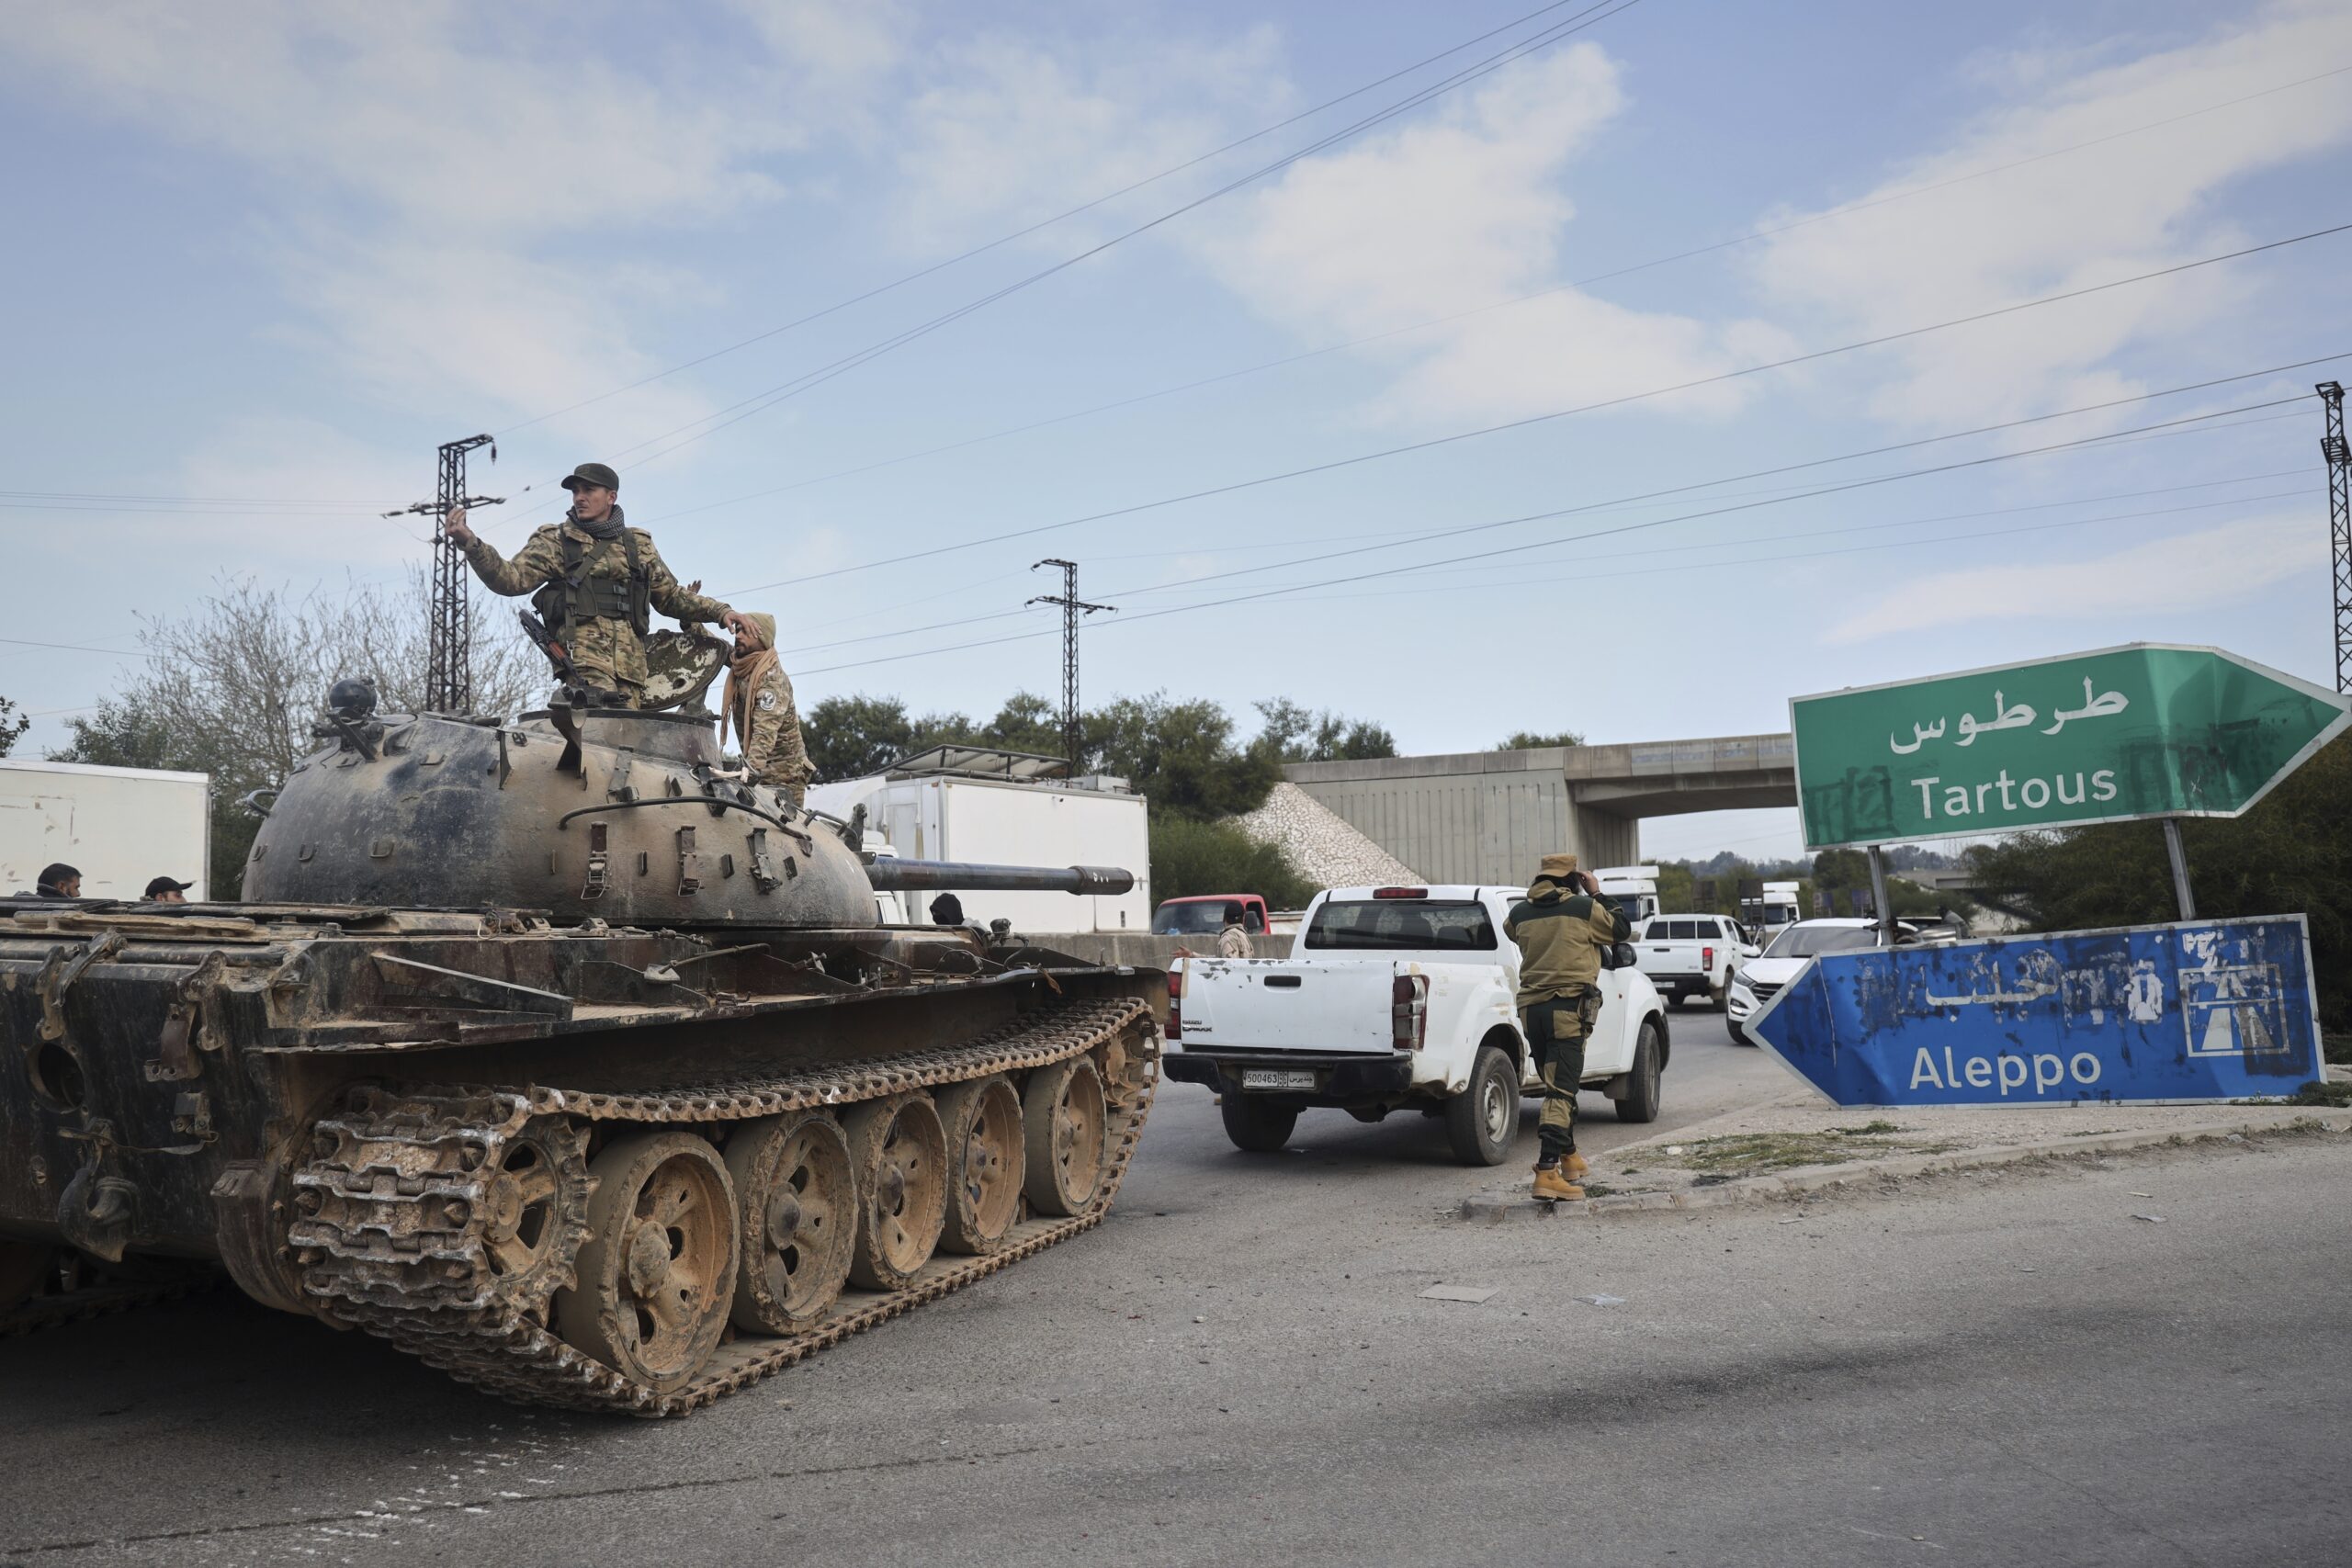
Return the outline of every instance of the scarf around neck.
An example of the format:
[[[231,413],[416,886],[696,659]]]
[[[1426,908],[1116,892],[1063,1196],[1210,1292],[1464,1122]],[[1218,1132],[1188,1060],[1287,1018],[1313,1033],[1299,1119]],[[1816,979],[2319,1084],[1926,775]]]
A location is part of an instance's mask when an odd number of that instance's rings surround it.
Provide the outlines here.
[[[576,508],[567,512],[565,521],[597,541],[608,542],[620,538],[624,525],[624,516],[622,509],[616,502],[604,520],[592,523],[578,515]]]
[[[777,665],[775,618],[770,613],[751,613],[747,617],[756,631],[759,645],[750,651],[736,653],[730,660],[722,700],[721,745],[725,745],[730,723],[737,734],[748,742],[752,728],[752,706],[767,671]]]

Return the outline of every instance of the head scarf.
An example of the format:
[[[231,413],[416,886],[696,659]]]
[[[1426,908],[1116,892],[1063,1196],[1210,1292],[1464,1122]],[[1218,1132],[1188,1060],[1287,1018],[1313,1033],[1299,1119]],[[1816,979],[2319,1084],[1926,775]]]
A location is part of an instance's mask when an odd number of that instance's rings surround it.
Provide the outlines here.
[[[752,708],[760,686],[768,671],[777,665],[775,621],[771,614],[752,612],[745,615],[755,634],[750,638],[739,638],[755,643],[749,652],[737,651],[730,661],[722,699],[721,745],[725,744],[729,724],[747,743],[751,735]]]
[[[566,513],[565,521],[599,542],[608,542],[620,538],[626,521],[622,509],[616,501],[605,518],[593,523],[579,515],[576,504]]]

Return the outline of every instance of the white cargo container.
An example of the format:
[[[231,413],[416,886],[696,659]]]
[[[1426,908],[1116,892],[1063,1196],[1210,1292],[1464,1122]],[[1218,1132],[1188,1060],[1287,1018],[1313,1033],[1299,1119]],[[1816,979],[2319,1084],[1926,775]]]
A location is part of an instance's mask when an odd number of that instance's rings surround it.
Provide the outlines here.
[[[204,773],[157,771],[0,758],[0,893],[32,892],[44,865],[65,863],[81,871],[83,897],[136,900],[157,874],[193,884],[187,897],[199,902],[208,897],[209,776]]]
[[[1023,935],[1150,930],[1148,809],[1145,798],[1099,781],[1020,781],[942,773],[908,773],[820,785],[809,791],[808,805],[843,819],[863,804],[869,831],[879,832],[898,857],[1053,867],[1080,864],[1119,866],[1136,874],[1134,889],[1118,897],[1039,892],[958,892],[967,919],[985,924],[1003,917]],[[910,919],[922,924],[932,895],[905,895]]]

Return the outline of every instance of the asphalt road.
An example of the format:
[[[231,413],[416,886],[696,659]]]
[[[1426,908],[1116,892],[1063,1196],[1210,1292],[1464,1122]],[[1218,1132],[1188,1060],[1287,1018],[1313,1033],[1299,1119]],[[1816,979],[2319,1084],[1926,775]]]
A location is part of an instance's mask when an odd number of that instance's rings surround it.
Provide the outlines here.
[[[1292,1154],[1244,1157],[1226,1145],[1204,1090],[1168,1086],[1115,1215],[1099,1230],[684,1421],[650,1424],[524,1412],[474,1396],[379,1345],[220,1296],[0,1345],[0,1563],[467,1562],[1181,1563],[2340,1563],[2352,1554],[2352,1511],[2333,1465],[2350,1437],[2352,1138],[1940,1181],[1882,1197],[1611,1221],[1469,1226],[1438,1213],[1494,1177],[1448,1165],[1435,1122],[1306,1117]],[[1722,1041],[1714,1020],[1679,1014],[1668,1120],[1711,1114],[1779,1081],[1772,1065]],[[1438,1282],[1495,1292],[1479,1304],[1422,1298]],[[1592,1142],[1626,1136],[1593,1100]]]

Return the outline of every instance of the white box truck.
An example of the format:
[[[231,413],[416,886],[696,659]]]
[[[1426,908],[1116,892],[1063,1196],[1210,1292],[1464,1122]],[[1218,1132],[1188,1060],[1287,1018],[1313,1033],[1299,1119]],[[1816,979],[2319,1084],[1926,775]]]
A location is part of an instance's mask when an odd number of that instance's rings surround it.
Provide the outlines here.
[[[196,902],[209,897],[209,778],[205,774],[0,758],[0,893],[31,893],[44,865],[68,863],[81,871],[84,897],[137,900],[157,874],[193,884],[187,896]]]
[[[808,805],[844,820],[862,804],[869,829],[879,832],[896,854],[904,858],[1057,867],[1082,864],[1119,866],[1136,874],[1131,892],[1114,897],[1042,892],[959,892],[966,918],[984,926],[1002,917],[1022,935],[1149,931],[1151,908],[1148,807],[1144,797],[1120,790],[1088,787],[1063,782],[1023,782],[939,774],[876,777],[816,786],[808,792]],[[932,896],[910,895],[909,917],[922,924]]]

